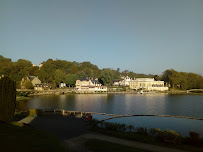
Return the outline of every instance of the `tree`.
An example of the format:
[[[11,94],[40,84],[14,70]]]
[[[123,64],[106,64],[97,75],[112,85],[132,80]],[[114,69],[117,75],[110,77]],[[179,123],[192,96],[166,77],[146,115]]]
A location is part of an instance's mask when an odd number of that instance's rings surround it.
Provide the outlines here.
[[[177,87],[177,85],[180,85],[181,78],[180,74],[176,71],[175,70],[171,70],[171,75],[169,75],[169,82],[172,84],[173,88]]]
[[[64,81],[64,73],[59,69],[57,69],[54,73],[54,77],[56,85],[57,84],[59,84],[59,83]]]
[[[78,71],[77,67],[73,64],[71,67],[71,74],[76,74]]]
[[[26,80],[24,84],[26,89],[33,89],[34,88],[32,82],[28,80]]]
[[[14,116],[16,104],[16,91],[15,82],[10,79],[11,78],[5,77],[1,78],[0,76],[0,121],[4,121],[7,122],[12,121]]]
[[[160,81],[160,77],[158,75],[154,75],[154,77],[152,77],[156,80],[154,81]]]
[[[71,85],[71,86],[75,85],[76,81],[79,77],[78,75],[74,74],[66,74],[65,78],[65,82],[67,85]]]
[[[103,83],[101,84],[106,85],[112,83],[113,77],[112,71],[108,70],[105,70],[101,72],[101,75],[99,79],[100,83]]]

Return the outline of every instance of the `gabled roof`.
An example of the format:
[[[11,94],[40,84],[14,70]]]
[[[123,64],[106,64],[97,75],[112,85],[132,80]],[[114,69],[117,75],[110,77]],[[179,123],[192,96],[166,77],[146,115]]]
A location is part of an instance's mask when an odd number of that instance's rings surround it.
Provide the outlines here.
[[[89,79],[92,83],[99,84],[101,83],[97,80],[95,79],[86,78],[85,76],[82,78],[78,80],[83,81],[89,81]]]
[[[28,77],[30,80],[31,81],[36,77],[34,76],[28,76]]]
[[[88,79],[84,76],[84,77],[78,80],[82,81],[89,81],[89,79]]]

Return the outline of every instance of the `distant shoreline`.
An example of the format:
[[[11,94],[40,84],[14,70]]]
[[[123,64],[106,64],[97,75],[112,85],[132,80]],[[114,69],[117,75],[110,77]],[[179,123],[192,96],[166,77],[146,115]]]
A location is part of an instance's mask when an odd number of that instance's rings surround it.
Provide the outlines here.
[[[57,89],[53,90],[40,91],[28,90],[17,90],[18,93],[27,93],[28,96],[46,95],[58,95],[79,94],[164,94],[181,95],[203,95],[203,90],[195,92],[189,92],[186,90],[171,90],[162,92],[160,91],[148,92],[130,91],[123,91],[115,92],[117,91],[105,92],[80,92],[68,89]],[[28,98],[30,97],[19,96],[16,97],[17,101],[24,100],[30,99]]]

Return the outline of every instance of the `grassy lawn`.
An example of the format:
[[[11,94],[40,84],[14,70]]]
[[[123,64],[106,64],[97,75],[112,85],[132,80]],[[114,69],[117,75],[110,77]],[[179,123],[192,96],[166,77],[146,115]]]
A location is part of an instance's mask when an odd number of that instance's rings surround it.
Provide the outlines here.
[[[197,152],[202,152],[203,150],[203,145],[197,145],[199,146],[183,144],[179,144],[165,143],[157,141],[155,137],[147,136],[139,134],[126,133],[122,132],[113,131],[109,131],[105,129],[101,128],[92,128],[91,131],[96,132],[103,134],[120,138],[125,139],[131,140],[134,141],[146,143],[170,148],[183,150]]]
[[[139,149],[126,146],[125,146],[118,144],[104,141],[93,139],[89,139],[86,143],[86,144],[88,148],[88,149],[92,150],[96,152],[150,152],[148,151]]]
[[[30,98],[31,97],[18,96],[16,97],[16,101],[20,101],[29,100]]]
[[[35,152],[35,151],[52,152],[61,152],[65,150],[59,140],[52,136],[46,133],[38,131],[33,128],[29,127],[20,127],[13,125],[1,122],[0,123],[0,149],[2,152],[6,151],[7,152],[13,151],[18,152],[26,152],[30,151]]]

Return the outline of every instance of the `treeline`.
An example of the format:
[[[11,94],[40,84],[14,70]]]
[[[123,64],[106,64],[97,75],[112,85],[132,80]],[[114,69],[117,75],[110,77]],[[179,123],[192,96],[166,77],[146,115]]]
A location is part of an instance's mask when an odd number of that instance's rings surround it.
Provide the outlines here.
[[[96,65],[92,64],[89,62],[85,62],[79,63],[74,61],[74,62],[63,60],[55,59],[57,60],[49,59],[45,62],[43,62],[43,66],[39,69],[39,67],[33,67],[32,63],[28,60],[20,59],[16,62],[12,62],[12,60],[8,58],[6,58],[0,55],[0,75],[6,75],[8,76],[17,83],[17,87],[19,88],[22,78],[28,76],[38,76],[38,77],[42,82],[43,83],[50,83],[52,86],[54,88],[58,86],[60,82],[63,82],[67,84],[67,85],[74,86],[76,80],[80,78],[86,77],[93,78],[98,78],[100,82],[104,85],[111,85],[115,79],[120,79],[120,75],[124,76],[128,74],[131,77],[153,77],[153,75],[139,74],[127,70],[120,72],[120,70],[118,67],[116,70],[107,68],[103,69],[99,69]]]
[[[20,59],[16,62],[12,62],[12,60],[4,57],[0,55],[0,75],[5,75],[9,76],[12,80],[16,81],[18,89],[20,86],[20,82],[23,77],[30,76],[36,76],[44,83],[50,83],[52,86],[54,88],[58,86],[60,82],[63,82],[70,86],[74,86],[76,80],[80,78],[86,77],[93,78],[98,78],[100,82],[104,85],[111,85],[115,79],[119,79],[123,76],[127,75],[132,78],[143,78],[141,77],[150,78],[155,78],[155,80],[163,80],[175,88],[177,87],[181,89],[203,88],[203,77],[197,74],[191,73],[179,72],[172,70],[166,70],[161,76],[155,75],[138,74],[131,71],[125,70],[121,72],[119,68],[115,69],[117,70],[108,68],[100,69],[95,65],[88,62],[82,62],[82,63],[56,59],[57,60],[49,59],[45,62],[43,62],[43,66],[39,69],[39,67],[33,67],[32,63],[28,60]]]
[[[169,85],[170,84],[172,88],[178,88],[183,90],[190,89],[202,89],[203,87],[203,77],[200,75],[194,73],[178,72],[172,69],[170,70],[168,70],[164,71],[161,77],[161,79],[165,81],[166,83],[167,81]]]

